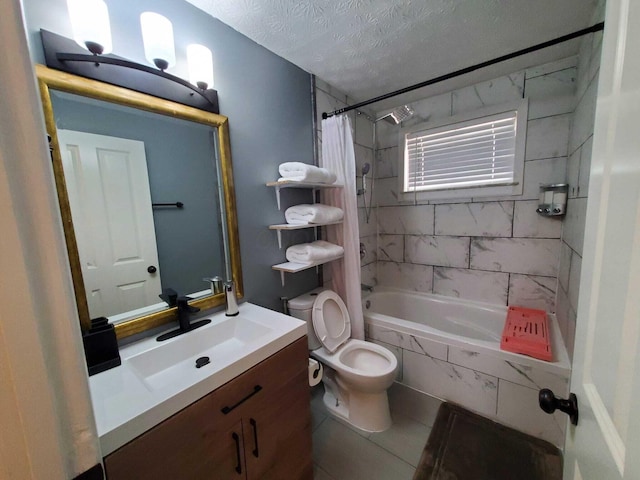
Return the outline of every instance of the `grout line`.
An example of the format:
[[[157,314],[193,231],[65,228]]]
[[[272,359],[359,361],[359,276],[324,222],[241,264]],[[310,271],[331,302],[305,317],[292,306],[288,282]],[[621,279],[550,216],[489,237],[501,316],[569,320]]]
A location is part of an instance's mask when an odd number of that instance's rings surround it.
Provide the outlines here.
[[[436,267],[435,266],[431,266],[432,268],[432,275],[431,273],[432,278],[431,293],[435,293],[435,271]]]
[[[316,410],[316,413],[322,414],[324,418],[317,424],[315,428],[312,432],[312,436],[314,434],[327,419],[329,415],[329,413],[327,412],[318,412],[317,409],[313,409]]]
[[[563,68],[545,73],[527,77],[525,72],[525,84],[527,82],[526,81],[544,76],[555,74],[566,70],[575,69],[577,70],[577,63],[576,61],[576,65]],[[575,56],[578,57],[577,53]],[[571,58],[569,57],[564,57],[567,58]]]
[[[540,120],[563,116],[573,116],[575,112],[575,110],[574,110],[562,113],[558,113],[532,118],[527,118],[527,123]]]
[[[436,208],[435,208],[436,206],[437,205],[433,204],[433,225],[432,234],[435,235],[436,235],[436,211],[435,213]]]
[[[417,467],[408,462],[384,446],[376,442],[370,437],[366,438],[365,439],[369,442],[385,451],[396,458],[403,463],[409,466],[413,470],[415,471]],[[427,439],[425,439],[425,444],[426,446]],[[415,422],[418,423],[420,422]]]
[[[558,160],[567,159],[572,155],[568,153],[565,155],[548,157],[531,159],[525,159],[524,162],[526,163],[539,161],[552,160]],[[475,198],[479,198],[481,197],[477,197]]]
[[[314,469],[315,470],[316,469],[321,470],[324,475],[329,479],[327,480],[337,480],[337,479],[328,473],[325,469],[320,466],[320,464],[314,461],[313,463]]]
[[[512,212],[511,229],[511,233],[510,238],[514,238],[514,234],[515,216],[515,201],[513,201],[512,204]]]

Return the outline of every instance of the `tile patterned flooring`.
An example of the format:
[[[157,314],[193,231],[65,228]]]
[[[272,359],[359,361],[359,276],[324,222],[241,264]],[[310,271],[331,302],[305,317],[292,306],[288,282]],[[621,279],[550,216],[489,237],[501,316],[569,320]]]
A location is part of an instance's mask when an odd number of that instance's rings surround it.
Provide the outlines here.
[[[434,398],[428,397],[400,384],[396,383],[389,389],[389,399],[393,424],[389,430],[379,433],[368,433],[358,430],[328,414],[322,400],[323,390],[321,385],[313,388],[311,405],[313,429],[314,480],[411,480],[431,430],[439,406],[441,402]]]

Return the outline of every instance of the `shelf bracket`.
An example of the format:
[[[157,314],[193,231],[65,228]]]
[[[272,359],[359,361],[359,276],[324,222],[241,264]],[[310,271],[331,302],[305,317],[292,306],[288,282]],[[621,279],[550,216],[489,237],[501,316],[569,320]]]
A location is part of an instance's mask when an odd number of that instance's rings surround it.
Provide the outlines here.
[[[280,191],[280,187],[276,185],[275,189],[277,204],[278,210],[281,210],[281,206]]]
[[[279,249],[282,249],[282,239],[281,230],[276,230],[277,234],[278,242]]]
[[[281,280],[281,284],[283,288],[285,285],[285,273],[284,271],[280,271]]]

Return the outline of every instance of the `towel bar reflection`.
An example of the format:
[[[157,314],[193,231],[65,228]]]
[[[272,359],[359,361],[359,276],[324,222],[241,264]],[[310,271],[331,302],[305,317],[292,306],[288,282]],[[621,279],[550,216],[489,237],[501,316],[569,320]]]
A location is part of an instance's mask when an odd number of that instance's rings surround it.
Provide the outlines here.
[[[181,209],[185,206],[182,202],[175,202],[173,203],[152,203],[152,207],[173,207]]]

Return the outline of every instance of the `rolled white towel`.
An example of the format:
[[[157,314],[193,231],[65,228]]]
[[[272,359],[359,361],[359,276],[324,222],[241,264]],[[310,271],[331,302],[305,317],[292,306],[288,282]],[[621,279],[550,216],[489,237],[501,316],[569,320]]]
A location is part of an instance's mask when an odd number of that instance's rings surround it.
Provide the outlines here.
[[[337,178],[335,174],[326,169],[307,164],[300,162],[286,162],[279,165],[279,172],[281,176],[280,181],[292,180],[297,181],[313,183],[323,183],[330,184],[335,183]]]
[[[313,242],[290,246],[286,251],[286,257],[288,261],[300,263],[301,262],[312,262],[321,261],[340,256],[344,253],[343,247],[323,240],[318,240]]]
[[[335,207],[322,204],[300,204],[289,207],[285,212],[285,218],[288,224],[310,224],[338,222],[343,219],[344,213],[342,209]]]

